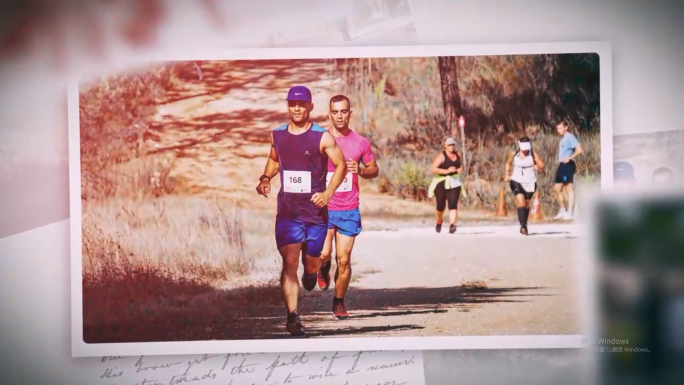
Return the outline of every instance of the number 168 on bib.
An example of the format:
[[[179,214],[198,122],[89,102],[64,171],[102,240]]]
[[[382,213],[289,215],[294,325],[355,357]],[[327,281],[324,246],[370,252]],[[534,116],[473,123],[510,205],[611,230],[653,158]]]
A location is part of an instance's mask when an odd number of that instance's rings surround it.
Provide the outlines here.
[[[307,171],[289,171],[285,170],[283,174],[284,192],[289,193],[311,193],[311,173]]]

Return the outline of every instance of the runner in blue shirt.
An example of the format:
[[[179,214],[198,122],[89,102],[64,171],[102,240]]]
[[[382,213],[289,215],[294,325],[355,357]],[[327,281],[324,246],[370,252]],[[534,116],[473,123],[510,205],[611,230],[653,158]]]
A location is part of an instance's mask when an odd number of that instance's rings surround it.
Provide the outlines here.
[[[299,290],[299,281],[297,276],[300,254],[304,265],[302,284],[306,290],[311,291],[316,287],[321,254],[328,230],[328,214],[327,205],[334,192],[342,182],[347,172],[344,156],[332,135],[325,129],[310,121],[310,113],[313,108],[311,91],[302,85],[290,88],[287,99],[290,122],[275,129],[271,136],[271,150],[263,175],[259,178],[258,193],[266,197],[270,192],[272,178],[280,174],[281,187],[278,193],[275,232],[276,244],[283,260],[283,267],[281,275],[281,287],[287,311],[287,331],[294,336],[306,335],[297,310]],[[328,171],[328,159],[334,164],[335,170],[326,189],[326,179]]]
[[[554,219],[572,220],[573,216],[573,212],[575,201],[574,189],[573,188],[574,175],[576,171],[576,166],[574,159],[578,156],[583,153],[581,146],[575,135],[569,132],[567,123],[563,121],[556,126],[557,131],[561,138],[559,142],[559,152],[558,159],[559,163],[556,174],[554,189],[559,206],[559,212]],[[564,189],[568,196],[568,206],[566,210],[565,206]]]

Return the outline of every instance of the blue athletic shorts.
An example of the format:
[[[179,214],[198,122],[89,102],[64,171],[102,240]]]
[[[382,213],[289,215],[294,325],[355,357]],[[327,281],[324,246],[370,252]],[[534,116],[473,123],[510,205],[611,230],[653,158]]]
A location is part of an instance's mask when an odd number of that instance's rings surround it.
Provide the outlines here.
[[[308,223],[303,221],[277,217],[275,227],[275,233],[277,248],[279,249],[287,245],[298,243],[303,243],[303,248],[308,256],[316,257],[320,256],[324,245],[327,233],[327,227],[325,223]]]
[[[337,229],[337,232],[349,237],[355,237],[361,233],[362,229],[362,225],[360,212],[358,208],[357,209],[342,211],[328,211],[329,218],[328,223],[328,229]]]

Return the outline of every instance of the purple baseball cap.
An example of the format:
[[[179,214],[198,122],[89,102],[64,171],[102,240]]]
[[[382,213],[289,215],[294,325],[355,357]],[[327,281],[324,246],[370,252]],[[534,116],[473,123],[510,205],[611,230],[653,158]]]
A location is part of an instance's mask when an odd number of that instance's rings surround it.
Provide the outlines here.
[[[286,100],[291,101],[301,101],[312,102],[312,96],[311,92],[306,86],[293,86],[289,91]]]

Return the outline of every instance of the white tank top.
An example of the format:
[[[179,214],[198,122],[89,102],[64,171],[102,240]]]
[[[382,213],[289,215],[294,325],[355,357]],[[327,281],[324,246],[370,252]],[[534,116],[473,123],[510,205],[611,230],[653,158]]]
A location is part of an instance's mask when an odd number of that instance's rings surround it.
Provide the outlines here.
[[[520,183],[531,183],[536,182],[536,175],[535,171],[533,167],[535,163],[532,154],[521,158],[519,152],[514,155],[513,166],[513,172],[511,178],[514,181]]]

